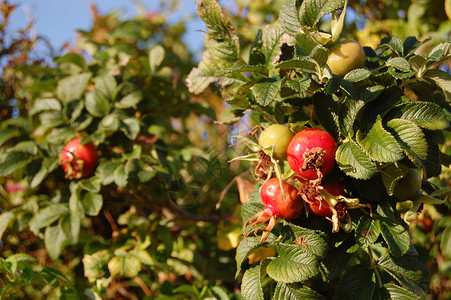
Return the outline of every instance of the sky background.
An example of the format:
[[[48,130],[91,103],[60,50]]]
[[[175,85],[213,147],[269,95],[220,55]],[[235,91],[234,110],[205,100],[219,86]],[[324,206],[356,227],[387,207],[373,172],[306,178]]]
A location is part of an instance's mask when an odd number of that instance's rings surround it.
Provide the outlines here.
[[[119,11],[121,16],[125,17],[131,17],[137,14],[138,10],[136,3],[141,3],[150,11],[159,9],[161,0],[143,0],[139,1],[131,0],[10,0],[10,3],[18,5],[11,19],[11,30],[22,28],[27,25],[29,17],[33,17],[36,23],[35,29],[38,34],[44,37],[51,43],[54,48],[58,49],[65,43],[73,43],[76,38],[76,29],[86,30],[89,29],[92,23],[90,12],[90,3],[95,3],[101,15],[115,10]],[[199,30],[204,30],[203,22],[195,13],[196,3],[192,0],[179,0],[179,8],[173,15],[169,17],[169,22],[174,22],[181,18],[192,16],[189,22],[186,23],[187,31],[185,41],[193,53],[200,52],[203,48],[202,34]],[[230,0],[221,0],[221,5],[226,6],[233,2]]]

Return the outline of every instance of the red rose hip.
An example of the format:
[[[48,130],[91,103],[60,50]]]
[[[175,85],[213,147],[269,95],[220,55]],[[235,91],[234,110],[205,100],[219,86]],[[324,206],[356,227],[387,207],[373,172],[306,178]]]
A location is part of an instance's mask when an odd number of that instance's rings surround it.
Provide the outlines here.
[[[61,155],[60,163],[68,179],[78,179],[86,177],[92,173],[96,167],[98,162],[98,155],[96,147],[92,143],[80,144],[81,140],[80,138],[75,138],[68,143],[64,148]]]
[[[294,136],[289,145],[287,151],[287,160],[292,170],[297,174],[306,179],[314,179],[318,178],[318,175],[323,176],[330,172],[335,165],[335,155],[337,148],[334,138],[325,130],[314,128],[309,128],[299,132]]]

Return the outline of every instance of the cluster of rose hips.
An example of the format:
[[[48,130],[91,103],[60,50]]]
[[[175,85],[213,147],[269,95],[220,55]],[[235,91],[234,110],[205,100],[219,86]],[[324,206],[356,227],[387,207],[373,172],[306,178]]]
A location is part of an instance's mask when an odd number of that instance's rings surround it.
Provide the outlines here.
[[[304,129],[295,134],[286,126],[278,124],[273,124],[264,129],[258,138],[261,160],[267,163],[260,162],[253,173],[265,181],[260,190],[261,199],[266,208],[256,214],[246,222],[244,236],[246,236],[259,225],[264,224],[261,242],[265,241],[279,218],[290,220],[299,217],[304,210],[329,219],[333,224],[332,232],[337,232],[341,224],[344,220],[350,221],[347,212],[347,208],[362,207],[358,199],[349,199],[343,196],[345,188],[337,181],[331,181],[323,180],[324,175],[328,174],[335,166],[335,153],[337,149],[337,145],[334,139],[327,131],[316,128],[310,128]],[[286,178],[282,178],[280,172],[272,172],[268,167],[277,168],[278,161],[286,159],[292,171]]]

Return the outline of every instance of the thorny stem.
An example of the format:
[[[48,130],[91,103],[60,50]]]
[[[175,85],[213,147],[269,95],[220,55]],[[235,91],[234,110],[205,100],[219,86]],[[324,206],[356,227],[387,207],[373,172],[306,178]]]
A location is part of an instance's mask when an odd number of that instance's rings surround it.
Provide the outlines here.
[[[374,271],[376,275],[377,281],[380,289],[383,285],[382,280],[376,265],[375,262],[374,257],[372,251],[370,247],[368,247],[368,253],[370,257],[371,265],[371,267]]]

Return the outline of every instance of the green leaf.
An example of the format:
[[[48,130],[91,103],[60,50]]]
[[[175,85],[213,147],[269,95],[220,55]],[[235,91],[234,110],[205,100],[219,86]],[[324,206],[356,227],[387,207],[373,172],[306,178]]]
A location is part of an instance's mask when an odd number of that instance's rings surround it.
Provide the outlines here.
[[[358,179],[362,179],[366,180],[371,178],[377,171],[377,169],[374,164],[371,160],[365,153],[354,141],[350,140],[350,141],[345,142],[338,147],[336,154],[336,160],[338,165],[342,171],[349,176]]]
[[[403,154],[403,150],[392,135],[384,129],[383,125],[381,120],[377,120],[373,125],[369,132],[365,136],[362,131],[358,131],[356,137],[357,141],[360,146],[373,161],[385,163],[401,160],[404,156]]]
[[[125,96],[117,102],[114,103],[115,107],[119,109],[136,108],[136,105],[140,103],[144,97],[144,95],[142,91],[138,90],[130,93]]]
[[[448,225],[443,231],[443,232],[440,239],[440,248],[442,255],[443,255],[448,258],[451,258],[451,225]],[[1,237],[1,231],[0,232],[0,239]],[[0,225],[0,230],[1,230],[1,226]],[[1,221],[0,223],[1,225]]]
[[[396,182],[407,174],[408,169],[409,168],[404,165],[400,164],[391,163],[384,166],[380,167],[379,172],[380,170],[382,181],[383,183],[388,195],[392,196]]]
[[[250,47],[249,56],[249,64],[252,65],[264,65],[266,61],[265,56],[262,50],[263,44],[263,38],[262,40],[263,34],[263,30],[259,29],[255,38]]]
[[[240,65],[238,66],[234,66],[225,70],[219,72],[215,74],[215,77],[222,77],[229,74],[240,73],[246,72],[258,74],[265,76],[268,76],[268,70],[265,66],[261,65]]]
[[[300,284],[288,284],[277,282],[272,299],[277,300],[321,300],[325,298],[320,294],[307,286]]]
[[[402,107],[402,114],[400,118],[412,121],[419,126],[427,129],[434,130],[443,130],[449,128],[449,123],[448,119],[446,115],[443,111],[441,107],[434,103],[418,101],[419,102],[410,102],[406,104]]]
[[[421,262],[417,256],[407,255],[397,258],[387,254],[379,259],[377,264],[392,276],[404,287],[423,298],[426,296],[426,292],[429,288],[429,274],[428,270]]]
[[[67,119],[66,118],[61,111],[46,111],[39,114],[39,119],[41,123],[41,126],[45,128],[53,128],[61,125],[65,123]]]
[[[87,94],[85,100],[85,107],[86,109],[92,116],[97,117],[102,117],[106,115],[110,112],[110,104],[106,97],[101,93],[95,90],[88,93]]]
[[[66,244],[68,244],[68,241],[66,236],[61,227],[57,225],[49,227],[47,227],[45,231],[44,240],[46,247],[48,255],[54,260],[58,258]]]
[[[298,8],[296,7],[297,1],[298,0],[287,0],[281,10],[280,13],[279,17],[281,25],[283,28],[285,32],[292,36],[296,36],[300,31],[302,25],[299,20],[298,15]]]
[[[85,66],[85,62],[83,57],[82,56],[75,53],[68,53],[64,55],[55,59],[55,62],[59,64],[66,63],[71,63],[77,66],[81,69],[83,69]]]
[[[301,227],[293,224],[284,225],[281,229],[281,233],[283,237],[288,240],[284,240],[285,243],[290,243],[295,242],[302,238],[304,244],[306,249],[314,255],[319,258],[323,258],[327,255],[328,249],[327,236],[323,232]]]
[[[381,41],[379,47],[379,48],[384,47],[388,47],[399,55],[402,56],[404,51],[404,47],[403,42],[400,38],[396,37],[383,37]]]
[[[353,299],[357,300],[360,299],[364,300],[372,298],[376,283],[375,275],[373,271],[366,266],[362,265],[356,265],[347,271],[340,280],[335,290],[334,299]]]
[[[120,187],[125,187],[128,183],[128,174],[125,170],[125,169],[124,165],[119,165],[115,170],[113,174],[114,182]]]
[[[261,247],[265,246],[269,243],[273,241],[275,236],[271,233],[268,238],[264,244],[260,244],[260,237],[253,236],[249,236],[245,239],[242,240],[238,246],[236,252],[236,256],[235,258],[237,265],[236,277],[238,277],[241,271],[242,265],[249,255],[256,250]]]
[[[95,90],[96,92],[100,92],[105,98],[109,100],[113,100],[117,86],[117,84],[116,79],[112,76],[106,75],[101,76],[97,77],[94,79],[95,83]]]
[[[344,7],[345,0],[306,0],[301,3],[299,14],[299,20],[302,25],[313,27],[319,22],[322,17],[330,13],[340,9]]]
[[[285,69],[284,70],[296,69],[301,72],[310,73],[314,73],[318,72],[317,65],[307,57],[297,57],[292,59],[281,62],[274,66],[276,67],[275,68]]]
[[[258,299],[264,300],[264,295],[262,285],[262,280],[265,274],[265,270],[267,265],[268,260],[264,260],[258,264],[251,267],[245,272],[242,279],[241,288],[241,292],[243,299],[253,300]]]
[[[5,231],[11,222],[15,217],[14,213],[7,211],[0,214],[0,239],[1,239]]]
[[[401,256],[405,254],[410,250],[411,242],[410,234],[408,230],[402,225],[390,220],[381,220],[381,232],[383,237],[387,244],[390,251],[393,255],[397,257]]]
[[[373,218],[367,215],[363,215],[360,219],[355,230],[355,237],[356,241],[360,246],[362,248],[366,248],[374,244],[380,235],[381,233],[380,223],[379,220]]]
[[[31,159],[28,154],[20,152],[9,152],[3,159],[3,161],[0,161],[0,176],[5,176],[9,175],[15,171],[26,166],[27,165],[31,162]]]
[[[100,127],[107,130],[114,131],[118,130],[121,123],[120,120],[120,116],[116,113],[112,113],[107,115],[101,120],[100,125]]]
[[[410,70],[410,65],[408,61],[405,58],[401,57],[393,57],[395,58],[390,58],[386,63],[387,66],[390,66],[395,68],[403,72],[409,72]]]
[[[448,101],[451,101],[451,74],[445,71],[438,69],[430,69],[424,73],[423,78],[426,79],[432,80],[435,84],[443,90]]]
[[[149,59],[150,69],[153,74],[156,71],[163,61],[165,56],[165,52],[164,48],[160,45],[154,45],[149,51]]]
[[[270,25],[266,25],[263,29],[262,36],[262,47],[261,51],[265,57],[265,68],[272,69],[278,60],[280,56],[281,52],[281,48],[283,41],[282,37],[283,33],[282,27],[278,21]]]
[[[34,228],[39,229],[50,225],[57,220],[63,215],[67,213],[69,210],[67,204],[59,203],[55,203],[57,204],[52,204],[41,210],[35,215],[32,221],[34,224]]]
[[[41,98],[36,100],[29,112],[30,116],[34,115],[43,111],[52,110],[60,111],[62,109],[61,104],[59,101],[53,98]]]
[[[30,181],[30,186],[31,188],[35,188],[40,185],[45,178],[59,166],[58,159],[59,158],[53,157],[43,158],[40,169],[35,173],[33,173],[29,171],[29,175],[32,176],[31,183]]]
[[[311,79],[309,76],[293,79],[287,79],[285,83],[285,84],[297,93],[304,93],[307,91],[311,84]]]
[[[345,75],[343,79],[344,79],[351,82],[357,82],[362,81],[370,77],[371,75],[371,71],[364,69],[359,68],[357,69],[352,70]]]
[[[96,173],[100,179],[102,184],[105,185],[111,184],[114,180],[114,177],[110,175],[113,174],[115,170],[119,165],[119,163],[110,161],[104,161],[100,162],[96,170]]]
[[[418,295],[413,293],[408,290],[396,285],[390,283],[386,283],[383,287],[385,293],[387,294],[385,299],[398,300],[422,300],[423,298]]]
[[[138,275],[141,269],[141,263],[139,259],[131,254],[126,253],[123,255],[115,256],[109,261],[108,265],[108,269],[112,277],[125,277],[132,278]]]
[[[84,272],[84,276],[89,279],[96,278],[100,278],[106,275],[108,269],[107,268],[108,263],[111,259],[113,255],[111,254],[109,250],[102,250],[89,255],[90,254],[85,254],[82,259]]]
[[[188,76],[186,81],[188,88],[191,93],[198,94],[202,92],[212,83],[218,80],[218,79],[215,75],[218,69],[215,65],[211,54],[207,52],[204,52],[202,59],[197,68],[193,68]]]
[[[393,129],[396,133],[395,137],[397,138],[406,153],[406,155],[410,157],[414,154],[421,159],[426,159],[427,155],[427,149],[428,147],[425,135],[422,131],[413,121],[398,118],[394,118],[387,122],[387,126]]]
[[[20,135],[20,133],[19,131],[12,128],[6,128],[4,129],[0,129],[0,146],[1,146],[6,142],[12,138],[16,137]]]
[[[103,204],[103,198],[102,194],[94,193],[90,192],[86,192],[83,197],[82,202],[82,204],[87,215],[93,216],[97,216],[101,209]]]
[[[86,191],[94,193],[99,193],[101,188],[101,182],[99,178],[97,177],[90,177],[92,178],[87,178],[83,179],[78,182],[79,186]],[[111,172],[110,175],[111,177]]]
[[[81,223],[81,216],[78,214],[72,214],[71,213],[64,215],[60,220],[60,226],[62,230],[65,234],[68,241],[73,245],[77,244],[79,236]]]
[[[134,118],[126,118],[121,121],[120,129],[123,131],[126,136],[132,140],[136,139],[140,131],[140,124],[138,120]]]
[[[268,80],[263,80],[257,83],[251,87],[254,97],[257,103],[263,106],[267,106],[273,102],[280,100],[280,93],[281,87],[283,80],[266,79]]]
[[[315,276],[319,271],[319,262],[318,257],[314,255],[303,246],[294,244],[275,244],[274,246],[279,256],[270,262],[267,267],[267,274],[273,279],[278,282],[287,283],[293,283],[307,280]]]
[[[86,89],[88,83],[92,75],[89,71],[85,73],[83,73],[66,77],[60,80],[59,80],[56,92],[57,96],[65,103],[75,100],[81,99],[82,96]]]

